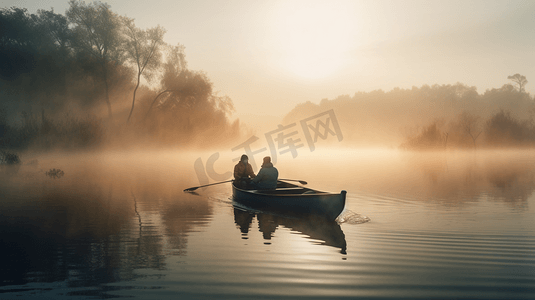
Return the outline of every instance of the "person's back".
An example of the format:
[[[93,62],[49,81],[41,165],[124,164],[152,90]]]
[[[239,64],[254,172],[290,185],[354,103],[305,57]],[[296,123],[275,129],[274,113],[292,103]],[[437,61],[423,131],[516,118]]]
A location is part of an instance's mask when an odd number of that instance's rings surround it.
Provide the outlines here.
[[[253,173],[252,166],[248,163],[248,159],[247,155],[242,155],[240,162],[237,163],[234,168],[234,178],[240,180],[238,179],[247,178],[254,178],[255,176],[254,171]]]
[[[248,159],[247,155],[242,155],[240,161],[235,165],[234,170],[234,176],[236,185],[240,187],[246,187],[250,180],[251,179],[255,177],[255,175],[252,169],[252,166],[248,163]]]
[[[262,166],[260,170],[256,176],[252,181],[256,188],[261,189],[272,189],[276,188],[277,184],[278,176],[278,171],[271,162],[271,158],[269,156],[264,158]]]

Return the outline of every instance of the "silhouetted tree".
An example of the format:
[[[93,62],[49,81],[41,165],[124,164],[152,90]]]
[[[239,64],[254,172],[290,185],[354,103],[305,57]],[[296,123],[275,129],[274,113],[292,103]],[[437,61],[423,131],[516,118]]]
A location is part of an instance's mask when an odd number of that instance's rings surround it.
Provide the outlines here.
[[[41,30],[40,31],[46,35],[49,42],[47,43],[50,47],[48,53],[43,61],[46,65],[43,72],[47,74],[46,78],[50,78],[45,84],[55,89],[54,94],[61,97],[54,102],[60,102],[63,106],[67,92],[67,81],[69,70],[69,63],[71,59],[71,42],[72,34],[68,26],[68,22],[66,17],[62,15],[54,13],[54,11],[38,10],[38,17],[37,21]]]
[[[101,65],[101,77],[105,87],[105,99],[108,109],[109,118],[112,118],[112,111],[109,96],[108,74],[110,62],[119,63],[122,57],[122,50],[120,46],[122,42],[120,33],[121,25],[120,18],[110,10],[110,6],[106,4],[96,1],[89,4],[79,0],[71,0],[69,9],[65,12],[69,21],[73,26],[73,46],[77,49],[94,58]]]
[[[133,92],[132,106],[127,120],[127,124],[129,122],[133,112],[136,98],[136,92],[139,87],[142,74],[147,80],[152,76],[151,72],[155,71],[160,64],[161,58],[161,49],[164,44],[163,37],[166,31],[161,27],[159,26],[145,30],[140,29],[135,26],[134,19],[124,18],[126,39],[125,46],[126,53],[130,62],[134,65],[137,71],[137,79],[136,86]]]
[[[163,96],[165,97],[169,93],[174,92],[178,92],[178,90],[169,89],[169,84],[173,79],[178,77],[181,72],[187,70],[187,64],[184,51],[184,46],[179,44],[175,46],[169,46],[165,64],[163,66],[163,76],[161,82],[162,87],[164,87],[164,90],[158,93],[151,103],[147,112],[145,116],[145,120],[151,112],[154,105],[159,98]]]
[[[137,138],[142,131],[149,133],[148,137],[176,143],[178,137],[188,137],[199,136],[200,140],[207,140],[207,146],[214,140],[204,138],[210,136],[224,141],[239,134],[238,122],[230,123],[229,116],[233,109],[232,101],[213,92],[212,85],[205,73],[187,70],[183,46],[169,47],[163,41],[164,29],[159,26],[145,30],[134,27],[134,21],[111,12],[110,5],[96,1],[88,3],[81,0],[70,0],[65,16],[46,10],[38,10],[37,14],[30,14],[26,9],[14,8],[0,8],[0,96],[3,113],[0,117],[0,146],[9,149],[22,149],[36,147],[41,149],[89,147],[98,145],[107,138],[118,140],[113,127],[97,118],[90,117],[92,113],[99,114],[99,107],[93,105],[97,100],[106,103],[108,115],[112,117],[112,104],[124,98],[125,91],[133,90],[132,103],[128,120],[132,117],[135,106],[142,105],[147,109],[147,122],[138,123],[135,132]],[[140,82],[142,77],[150,82],[154,75],[162,75],[160,94]],[[153,118],[149,118],[151,100],[156,108]],[[170,49],[166,56],[166,64],[161,63],[163,49]],[[77,115],[77,110],[83,110],[84,117],[72,117],[70,113]],[[21,116],[19,121],[13,116]]]
[[[528,83],[528,82],[525,76],[521,75],[518,73],[515,74],[507,77],[514,82],[518,85],[518,89],[521,94],[524,90],[525,85]]]
[[[34,68],[35,62],[35,57],[39,49],[37,40],[41,37],[36,29],[35,22],[35,16],[31,15],[24,9],[13,7],[12,9],[0,9],[0,79],[11,81],[16,79],[21,73],[29,72]]]
[[[492,146],[524,146],[533,143],[535,138],[533,126],[527,121],[518,120],[512,116],[510,112],[501,110],[490,118],[487,122],[485,130],[487,143]]]
[[[213,86],[205,73],[187,70],[182,45],[171,47],[167,57],[166,62],[163,66],[163,75],[161,81],[161,91],[151,102],[146,115],[145,122],[148,130],[153,137],[160,139],[160,142],[173,143],[179,142],[184,137],[190,138],[194,137],[209,136],[212,141],[218,139],[222,141],[237,137],[239,133],[238,122],[230,123],[228,118],[234,109],[231,98],[224,96],[219,96],[213,92]],[[152,107],[156,108],[153,113],[149,115]]]
[[[54,107],[63,105],[66,88],[65,82],[67,75],[67,62],[70,56],[68,28],[66,18],[51,11],[39,10],[37,14],[29,14],[26,10],[13,7],[9,9],[0,9],[0,89],[8,95],[2,101],[21,104],[25,103],[34,106],[38,104],[49,107]]]

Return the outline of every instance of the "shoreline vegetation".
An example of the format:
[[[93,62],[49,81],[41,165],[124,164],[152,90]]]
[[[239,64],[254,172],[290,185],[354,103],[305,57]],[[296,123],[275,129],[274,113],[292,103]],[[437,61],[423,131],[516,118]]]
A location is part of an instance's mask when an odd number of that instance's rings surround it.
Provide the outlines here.
[[[166,30],[159,26],[146,29],[138,28],[133,19],[116,14],[107,3],[71,0],[64,15],[48,10],[39,10],[35,15],[22,8],[0,8],[0,64],[5,67],[0,68],[0,149],[4,156],[27,151],[72,151],[116,148],[158,148],[163,147],[204,149],[236,144],[251,134],[239,120],[230,120],[235,109],[231,98],[217,95],[206,73],[188,69],[184,45],[168,45],[164,39]],[[316,104],[309,101],[298,105],[284,117],[283,123],[288,124],[333,108],[344,135],[342,147],[375,146],[413,150],[527,148],[535,146],[534,99],[524,88],[529,81],[519,73],[504,78],[508,83],[480,94],[476,88],[459,83],[452,85],[426,85],[409,89],[396,88],[387,92],[380,90],[343,95],[331,100],[325,99]]]
[[[89,3],[83,1],[71,0],[65,15],[49,10],[38,10],[36,14],[31,14],[24,8],[0,8],[0,139],[0,149],[12,151],[40,150],[44,151],[63,150],[99,149],[107,147],[204,147],[237,139],[241,134],[239,121],[229,119],[234,110],[233,101],[228,96],[220,96],[213,89],[213,84],[204,72],[188,69],[184,46],[167,44],[164,40],[165,29],[159,26],[146,29],[137,28],[133,19],[115,13],[108,4],[97,1]]]
[[[356,146],[384,146],[409,150],[483,149],[510,148],[529,148],[535,146],[535,101],[531,95],[523,91],[523,85],[504,84],[501,88],[488,90],[480,95],[475,88],[459,83],[453,85],[426,85],[409,89],[401,89],[397,88],[387,92],[381,90],[355,93],[352,97],[348,95],[343,95],[331,100],[325,98],[318,104],[308,102],[299,104],[283,118],[285,123],[291,123],[310,115],[333,109],[344,134],[344,143]],[[524,78],[523,84],[528,83],[524,76],[514,74]]]

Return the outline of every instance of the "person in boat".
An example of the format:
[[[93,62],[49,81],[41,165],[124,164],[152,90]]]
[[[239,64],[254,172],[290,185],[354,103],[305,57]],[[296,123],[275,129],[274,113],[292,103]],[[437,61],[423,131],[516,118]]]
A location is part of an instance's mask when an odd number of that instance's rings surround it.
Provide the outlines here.
[[[277,185],[278,175],[278,171],[271,162],[270,156],[264,157],[262,166],[256,177],[250,182],[255,188],[260,189],[275,189]]]
[[[242,155],[239,162],[235,165],[234,170],[234,175],[235,181],[237,186],[244,187],[245,187],[250,183],[251,179],[255,178],[256,176],[253,171],[251,164],[248,163],[248,156],[244,154],[245,155]]]

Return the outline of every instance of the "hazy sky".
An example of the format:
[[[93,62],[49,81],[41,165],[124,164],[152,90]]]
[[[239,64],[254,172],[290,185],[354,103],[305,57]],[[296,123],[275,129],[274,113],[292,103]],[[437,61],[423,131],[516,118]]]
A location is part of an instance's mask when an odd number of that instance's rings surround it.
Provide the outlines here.
[[[535,94],[535,1],[338,1],[334,0],[322,1],[225,1],[203,0],[190,1],[168,0],[107,0],[114,12],[134,18],[138,27],[146,28],[161,25],[168,30],[165,39],[168,43],[184,45],[190,69],[205,71],[220,95],[228,95],[234,100],[238,117],[251,119],[251,115],[279,115],[287,112],[297,104],[309,100],[317,103],[323,98],[333,98],[339,95],[378,89],[388,91],[395,87],[408,88],[425,84],[454,84],[458,82],[477,87],[480,93],[510,82],[506,76],[518,73],[526,76],[529,82],[525,90]],[[24,7],[33,12],[40,8],[53,10],[63,14],[68,6],[68,0],[0,0],[0,7]]]

